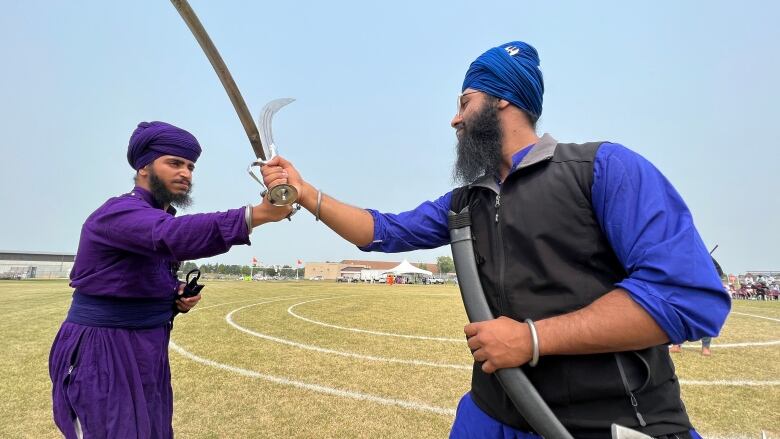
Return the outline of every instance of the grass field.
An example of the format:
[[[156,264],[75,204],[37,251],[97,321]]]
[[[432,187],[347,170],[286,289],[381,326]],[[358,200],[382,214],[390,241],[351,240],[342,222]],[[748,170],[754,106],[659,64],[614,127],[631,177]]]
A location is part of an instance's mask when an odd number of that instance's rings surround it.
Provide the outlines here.
[[[316,282],[264,283],[262,282],[208,282],[202,302],[192,313],[177,317],[170,347],[175,401],[174,429],[179,438],[257,438],[264,437],[347,438],[359,437],[446,438],[458,399],[470,388],[470,357],[461,332],[466,319],[456,286],[369,285]],[[696,428],[707,437],[759,437],[762,429],[771,437],[780,437],[780,343],[755,345],[780,340],[780,302],[738,301],[720,337],[713,341],[713,356],[701,357],[697,342],[673,356],[683,385],[683,397]],[[0,281],[0,396],[0,437],[58,438],[51,416],[47,362],[50,345],[70,303],[70,289],[64,281]]]

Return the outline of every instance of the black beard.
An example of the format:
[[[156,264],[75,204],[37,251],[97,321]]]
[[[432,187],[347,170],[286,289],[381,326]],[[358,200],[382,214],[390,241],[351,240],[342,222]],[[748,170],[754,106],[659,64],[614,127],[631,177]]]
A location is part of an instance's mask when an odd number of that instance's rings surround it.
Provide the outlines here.
[[[150,191],[157,202],[162,206],[169,205],[183,209],[189,207],[192,203],[192,199],[190,195],[192,188],[191,182],[188,189],[185,193],[177,194],[169,191],[163,182],[150,167],[149,172],[149,179]]]
[[[486,101],[482,110],[467,121],[463,120],[462,133],[456,146],[457,154],[456,162],[453,169],[453,179],[456,184],[470,184],[478,178],[487,174],[498,175],[499,169],[503,159],[502,154],[502,136],[497,115],[497,106],[494,102]]]

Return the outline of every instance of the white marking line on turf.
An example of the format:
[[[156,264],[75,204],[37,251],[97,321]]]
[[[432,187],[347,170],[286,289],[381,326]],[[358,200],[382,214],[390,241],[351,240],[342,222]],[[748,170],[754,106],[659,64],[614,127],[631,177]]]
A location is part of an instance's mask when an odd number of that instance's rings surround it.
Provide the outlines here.
[[[713,343],[712,348],[729,348],[752,347],[759,347],[780,345],[780,340],[770,340],[772,341],[754,342],[728,343],[720,344]],[[731,314],[735,314],[773,321],[780,322],[780,319],[752,314],[732,311]],[[685,344],[681,347],[689,349],[699,349],[698,344],[693,345]]]
[[[748,316],[757,318],[764,319],[776,322],[780,322],[780,319],[776,318],[769,317],[752,314],[733,311],[732,310],[731,314],[735,314]]]
[[[711,346],[713,348],[728,348],[751,347],[758,347],[780,345],[780,340],[773,340],[775,341],[757,342],[728,343],[720,344],[712,343]],[[683,348],[690,349],[700,349],[700,345],[698,344],[686,344],[682,345]]]
[[[286,345],[327,354],[331,354],[359,359],[363,360],[407,364],[417,366],[422,366],[470,370],[473,366],[454,364],[430,362],[415,360],[411,360],[388,357],[379,357],[360,354],[346,351],[342,351],[324,348],[317,346],[300,343],[251,330],[237,324],[233,319],[233,314],[244,309],[255,306],[264,304],[270,302],[262,302],[238,308],[228,313],[225,318],[228,324],[243,332],[253,336]]]
[[[289,307],[287,311],[290,314],[295,317],[308,322],[314,324],[331,328],[349,331],[374,335],[395,337],[411,339],[415,339],[450,342],[466,343],[465,338],[454,338],[438,337],[422,336],[376,331],[366,330],[357,328],[345,327],[326,323],[310,319],[297,314],[292,310],[297,306],[313,302],[327,300],[337,299],[345,297],[355,297],[353,296],[338,296],[329,298],[309,300],[297,303]]]
[[[747,380],[686,380],[680,379],[679,382],[683,385],[704,385],[711,386],[709,385],[732,386],[776,386],[780,385],[780,381],[772,380],[765,381]]]
[[[170,347],[182,356],[199,363],[252,378],[257,378],[277,384],[289,386],[334,396],[372,402],[384,405],[400,407],[417,411],[430,412],[443,415],[454,416],[456,410],[414,402],[382,397],[354,391],[346,390],[274,376],[221,363],[194,355],[181,347],[171,340]]]
[[[207,306],[203,307],[195,307],[192,311],[209,309],[212,308],[232,304],[244,302],[261,300],[290,298],[291,299],[298,299],[302,297],[310,297],[313,295],[305,295],[307,296],[299,295],[292,296],[280,296],[260,298],[256,297],[255,298],[245,299],[234,301],[221,303]],[[314,296],[323,296],[321,294]]]

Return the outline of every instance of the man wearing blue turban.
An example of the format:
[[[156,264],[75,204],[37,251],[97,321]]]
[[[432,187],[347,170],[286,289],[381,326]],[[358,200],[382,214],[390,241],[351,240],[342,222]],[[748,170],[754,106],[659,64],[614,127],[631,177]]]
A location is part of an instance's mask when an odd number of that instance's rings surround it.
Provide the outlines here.
[[[543,81],[536,49],[516,40],[488,50],[470,65],[459,96],[457,112],[451,123],[457,137],[454,179],[463,185],[446,194],[406,212],[391,214],[349,206],[321,192],[303,179],[291,163],[278,156],[262,171],[267,185],[290,183],[299,190],[299,203],[339,234],[365,251],[398,252],[449,245],[448,211],[460,212],[468,206],[480,281],[495,319],[467,325],[464,329],[474,360],[471,391],[460,400],[451,433],[452,438],[539,438],[510,401],[493,373],[500,368],[521,367],[567,430],[576,438],[608,438],[613,421],[659,438],[697,438],[680,397],[680,388],[666,345],[718,335],[731,305],[685,203],[664,176],[644,158],[620,144],[610,142],[560,143],[549,134],[536,136],[536,124],[542,113]]]
[[[265,202],[222,212],[177,216],[175,207],[189,206],[194,167],[201,151],[198,141],[187,131],[163,122],[142,122],[131,135],[126,158],[135,172],[135,187],[127,193],[110,199],[89,216],[83,225],[70,285],[75,289],[70,309],[53,343],[49,361],[55,422],[66,438],[172,438],[173,401],[168,356],[168,343],[174,315],[189,311],[201,297],[181,297],[184,284],[176,278],[180,262],[226,253],[234,244],[250,244],[249,235],[254,227],[270,221],[277,221],[289,215],[290,207],[277,207]]]

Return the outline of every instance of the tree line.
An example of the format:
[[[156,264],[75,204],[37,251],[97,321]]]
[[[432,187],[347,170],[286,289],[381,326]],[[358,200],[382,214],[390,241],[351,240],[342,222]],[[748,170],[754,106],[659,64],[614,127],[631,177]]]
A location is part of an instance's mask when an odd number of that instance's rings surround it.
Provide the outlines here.
[[[190,261],[188,261],[181,265],[180,271],[185,275],[190,271],[194,269],[199,269],[204,274],[212,274],[241,276],[258,275],[269,277],[277,276],[288,277],[295,277],[297,271],[299,277],[303,275],[303,268],[296,269],[288,265],[264,267],[251,267],[248,265],[236,265],[216,263],[198,265]]]

